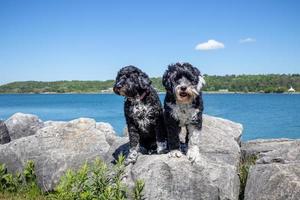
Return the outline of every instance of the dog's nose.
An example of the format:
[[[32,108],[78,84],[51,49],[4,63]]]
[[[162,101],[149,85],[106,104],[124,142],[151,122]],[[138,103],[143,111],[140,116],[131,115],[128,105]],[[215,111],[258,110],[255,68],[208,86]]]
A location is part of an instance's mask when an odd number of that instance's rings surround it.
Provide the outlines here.
[[[181,86],[181,90],[184,91],[188,88],[185,86]]]
[[[122,87],[123,86],[119,83],[116,83],[114,87],[117,89],[121,89]]]

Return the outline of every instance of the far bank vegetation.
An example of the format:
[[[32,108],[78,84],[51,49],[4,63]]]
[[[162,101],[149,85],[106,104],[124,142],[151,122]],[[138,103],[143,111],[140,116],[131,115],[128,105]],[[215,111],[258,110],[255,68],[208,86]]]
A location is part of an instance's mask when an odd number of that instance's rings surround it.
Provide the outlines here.
[[[209,92],[242,92],[246,93],[250,92],[271,93],[280,93],[287,92],[291,87],[299,92],[300,90],[300,74],[271,74],[267,75],[227,75],[223,76],[209,75],[205,75],[206,85],[202,90]],[[0,93],[111,93],[114,82],[113,80],[108,80],[104,81],[66,81],[44,82],[36,81],[14,82],[0,86]],[[153,85],[160,93],[165,91],[161,83],[161,77],[151,78]]]

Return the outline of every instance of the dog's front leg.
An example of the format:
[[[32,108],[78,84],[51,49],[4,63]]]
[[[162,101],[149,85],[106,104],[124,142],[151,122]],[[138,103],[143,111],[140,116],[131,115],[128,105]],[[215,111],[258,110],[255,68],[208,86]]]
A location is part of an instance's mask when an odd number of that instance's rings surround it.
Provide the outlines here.
[[[199,141],[201,132],[201,128],[198,127],[194,125],[188,125],[189,139],[187,155],[188,159],[192,162],[197,162],[200,158],[200,154],[198,144],[199,146]]]
[[[125,165],[129,165],[130,163],[134,164],[137,160],[139,154],[139,150],[140,146],[139,143],[140,137],[137,129],[133,123],[127,122],[128,126],[129,139],[130,143],[130,147],[128,155],[125,161]]]
[[[134,147],[136,148],[130,148],[129,151],[128,155],[125,161],[125,164],[126,166],[132,163],[133,164],[137,161],[138,155],[138,147]]]
[[[170,149],[169,156],[170,157],[180,157],[183,155],[181,151],[180,150],[180,141],[179,136],[181,129],[181,127],[179,127],[179,122],[170,115],[169,112],[166,112],[165,115],[165,121],[167,132],[169,151]]]
[[[157,152],[158,154],[162,154],[167,152],[167,135],[164,123],[164,118],[162,114],[157,119],[156,125],[157,124],[155,128],[157,143]]]

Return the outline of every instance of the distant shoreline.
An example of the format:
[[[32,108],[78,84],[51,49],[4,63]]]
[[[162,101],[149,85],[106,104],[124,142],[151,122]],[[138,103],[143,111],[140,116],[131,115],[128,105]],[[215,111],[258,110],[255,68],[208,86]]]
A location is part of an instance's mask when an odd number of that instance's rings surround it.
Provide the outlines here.
[[[236,94],[277,93],[300,92],[300,74],[268,74],[264,75],[227,75],[221,76],[209,75],[205,75],[206,86],[202,89],[209,94]],[[100,81],[79,81],[74,80],[72,81],[54,81],[50,82],[40,81],[20,81],[8,83],[0,86],[0,93],[3,94],[55,94],[86,94],[113,93],[114,80]],[[162,77],[151,77],[152,86],[158,91],[164,92],[165,88],[162,84]]]

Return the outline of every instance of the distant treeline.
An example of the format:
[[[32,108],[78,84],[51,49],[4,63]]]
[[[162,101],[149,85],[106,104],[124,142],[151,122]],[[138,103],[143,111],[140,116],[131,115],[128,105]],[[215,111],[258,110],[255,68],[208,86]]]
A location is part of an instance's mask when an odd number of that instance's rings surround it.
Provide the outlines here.
[[[217,91],[221,89],[228,89],[228,91],[237,92],[254,92],[275,93],[279,93],[286,92],[292,86],[296,91],[300,91],[300,74],[270,74],[268,75],[237,75],[215,76],[206,76],[205,79],[207,83],[205,90],[208,91]]]
[[[268,75],[231,75],[219,76],[205,75],[206,85],[203,90],[212,92],[217,91],[242,92],[253,92],[276,93],[280,93],[285,92],[292,86],[296,91],[300,91],[300,74],[270,74]],[[35,81],[15,82],[3,85],[0,86],[0,93],[91,93],[110,92],[114,82],[113,80],[109,80],[105,81],[66,81],[44,82]],[[161,83],[161,77],[156,78],[151,78],[153,85],[158,91],[163,92],[164,89]]]

